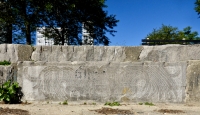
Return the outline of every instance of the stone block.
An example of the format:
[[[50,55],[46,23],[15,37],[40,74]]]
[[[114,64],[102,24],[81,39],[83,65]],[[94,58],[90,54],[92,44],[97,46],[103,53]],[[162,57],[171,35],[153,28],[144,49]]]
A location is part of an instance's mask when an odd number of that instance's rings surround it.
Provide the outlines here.
[[[14,46],[18,48],[15,48],[15,53],[17,53],[18,60],[16,61],[31,61],[32,59],[31,60],[32,53],[34,49],[35,48],[29,45],[16,45]]]
[[[16,81],[17,81],[17,68],[15,64],[11,64],[13,65],[8,65],[6,66],[0,65],[0,85],[7,81],[7,80]]]
[[[83,46],[74,46],[73,58],[72,61],[93,61],[94,59],[94,50],[93,46],[85,45]]]
[[[54,45],[50,47],[52,48],[51,51],[51,52],[48,59],[48,62],[56,62],[65,61],[66,56],[67,55],[63,53],[63,46]]]
[[[74,50],[74,46],[64,46],[62,50],[63,50],[63,52],[66,57],[65,61],[73,61],[74,59],[73,58]]]
[[[73,54],[72,61],[85,61],[86,59],[86,55],[84,51],[84,47],[82,46],[74,46],[73,49]]]
[[[183,53],[181,52],[185,51],[184,47],[186,46],[178,45],[163,45],[161,46],[143,46],[144,49],[142,51],[139,57],[140,61],[145,61],[162,62],[173,62],[184,61],[188,61],[185,58],[189,57]]]
[[[75,61],[71,62],[70,61],[61,63],[55,62],[28,62],[20,63],[23,65],[19,67],[18,78],[22,80],[20,84],[22,85],[24,94],[24,99],[27,100],[60,100],[58,101],[67,100],[75,101],[80,100],[91,100],[103,102],[110,101],[123,101],[125,98],[131,102],[141,102],[145,101],[154,102],[183,102],[184,100],[185,92],[183,86],[185,86],[184,80],[186,72],[185,70],[186,64],[185,62],[173,63],[165,63],[159,62],[155,63],[151,62],[123,62],[97,61],[99,62],[91,61]]]
[[[18,61],[29,61],[31,60],[32,50],[33,50],[31,46],[27,45],[10,44],[1,44],[0,47],[0,61],[4,61],[5,60],[9,61],[13,63],[16,63]]]
[[[188,61],[187,73],[186,84],[187,84],[186,89],[186,102],[188,103],[192,103],[196,102],[199,103],[200,101],[200,61],[198,60],[192,60]]]
[[[35,46],[35,49],[33,53],[32,54],[32,60],[37,61],[48,61],[53,59],[51,58],[54,58],[52,54],[51,56],[52,52],[52,46]]]
[[[125,50],[124,52],[125,48],[126,47],[116,46],[114,47],[115,51],[113,61],[122,62],[123,62],[126,57]]]
[[[143,49],[143,47],[139,46],[141,47],[124,47],[124,50],[126,57],[124,60],[125,61],[133,61],[131,62],[139,61],[139,57],[141,52]]]
[[[34,46],[34,49],[32,53],[31,59],[35,61],[41,61],[41,56],[42,50],[42,46]]]
[[[162,62],[175,62],[182,61],[195,60],[199,60],[200,58],[200,45],[163,45],[161,46],[143,46],[144,49],[142,51],[139,57],[139,60],[141,61],[145,61]]]
[[[94,46],[94,61],[102,61],[103,55],[104,57],[105,49],[104,51],[104,46]]]
[[[189,45],[186,47],[185,45],[186,49],[185,47],[186,50],[183,52],[181,53],[187,55],[187,58],[184,60],[200,60],[200,45],[198,44],[194,45]]]
[[[123,47],[111,46],[107,47],[109,46],[94,46],[94,61],[123,61],[125,57],[124,49]]]
[[[4,61],[5,60],[10,61],[9,55],[7,53],[7,44],[0,44],[0,61]]]
[[[84,46],[84,50],[86,55],[86,61],[94,61],[94,46]]]

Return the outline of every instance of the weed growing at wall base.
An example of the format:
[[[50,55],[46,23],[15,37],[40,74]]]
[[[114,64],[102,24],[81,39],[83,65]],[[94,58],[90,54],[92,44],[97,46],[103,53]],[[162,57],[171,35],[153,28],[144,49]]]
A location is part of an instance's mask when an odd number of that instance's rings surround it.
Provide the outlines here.
[[[112,102],[107,102],[103,105],[115,106],[120,106],[120,103],[119,102],[115,102],[111,103]]]
[[[143,104],[151,106],[156,106],[152,103],[146,102]]]
[[[143,103],[139,103],[139,105],[143,105]]]
[[[153,103],[146,102],[144,103],[139,103],[137,104],[142,105],[145,104],[143,105],[155,106]]]
[[[4,60],[5,61],[0,61],[0,65],[10,65],[11,63],[11,62]]]
[[[68,103],[66,99],[62,104],[64,105],[68,105]]]

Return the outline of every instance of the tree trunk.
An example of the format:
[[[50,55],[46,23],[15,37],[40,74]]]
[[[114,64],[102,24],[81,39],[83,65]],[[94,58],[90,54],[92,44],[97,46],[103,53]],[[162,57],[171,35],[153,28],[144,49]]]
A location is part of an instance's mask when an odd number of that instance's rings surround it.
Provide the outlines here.
[[[27,10],[26,12],[27,6],[27,1],[26,0],[22,0],[21,2],[22,6],[22,15],[24,16],[22,16],[24,20],[25,30],[26,39],[26,43],[27,45],[31,45],[31,24],[29,20],[30,20],[27,14]]]
[[[29,22],[25,24],[26,28],[26,43],[27,45],[31,45],[31,34],[30,27],[31,27]]]
[[[64,33],[65,29],[63,28],[61,28],[61,45],[64,45],[65,41],[65,38]]]
[[[61,45],[64,45],[65,41],[64,36],[63,34],[61,40]]]
[[[12,44],[12,24],[7,24],[7,25],[6,29],[7,27],[6,39],[6,43],[11,44]]]

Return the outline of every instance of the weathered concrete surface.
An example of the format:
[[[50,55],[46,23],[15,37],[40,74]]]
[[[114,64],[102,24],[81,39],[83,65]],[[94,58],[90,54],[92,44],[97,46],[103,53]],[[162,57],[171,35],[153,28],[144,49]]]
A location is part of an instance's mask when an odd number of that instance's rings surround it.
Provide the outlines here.
[[[135,62],[139,60],[139,58],[140,54],[143,49],[143,47],[124,47],[125,49],[125,53],[126,57],[124,61],[128,61]]]
[[[162,45],[160,46],[143,46],[144,49],[142,51],[139,57],[140,59],[138,60],[142,61],[146,61],[161,62],[177,62],[181,61],[196,60],[200,60],[200,45]]]
[[[33,48],[31,46],[25,45],[9,44],[0,44],[0,61],[4,61],[5,60],[9,61],[13,63],[16,63],[18,61],[30,61],[31,59],[32,52]]]
[[[144,46],[134,47],[106,46],[35,46],[34,48],[28,45],[1,44],[0,47],[0,61],[6,60],[9,61],[13,62],[22,61],[32,61],[30,60],[38,61],[55,62],[70,61],[104,61],[125,62],[129,61],[132,62],[141,62],[145,61],[160,62],[175,62],[193,60],[200,60],[200,45],[173,45],[151,46]]]
[[[141,51],[142,51],[143,47],[119,47],[121,46],[116,47],[100,46],[35,46],[36,50],[33,52],[32,56],[32,60],[37,61],[57,62],[68,61],[114,61],[118,62],[131,61],[133,62],[138,61],[139,56]]]
[[[32,56],[32,60],[37,61],[57,62],[68,61],[107,61],[124,62],[128,61],[133,62],[141,62],[145,61],[160,62],[175,62],[193,60],[199,60],[200,58],[200,45],[164,45],[160,46],[145,46],[133,47],[107,46],[36,46],[36,50],[33,52]]]
[[[186,95],[186,102],[199,102],[200,98],[200,61],[198,60],[192,60],[188,62],[187,73],[187,80]]]
[[[66,100],[93,100],[102,102],[111,101],[121,101],[140,102],[144,101],[153,102],[184,102],[185,97],[186,62],[172,63],[163,63],[159,62],[155,63],[149,62],[136,62],[132,63],[126,62],[121,63],[115,62],[64,62],[60,63],[40,62],[29,62],[18,63],[18,81],[23,88],[24,96],[25,100]]]

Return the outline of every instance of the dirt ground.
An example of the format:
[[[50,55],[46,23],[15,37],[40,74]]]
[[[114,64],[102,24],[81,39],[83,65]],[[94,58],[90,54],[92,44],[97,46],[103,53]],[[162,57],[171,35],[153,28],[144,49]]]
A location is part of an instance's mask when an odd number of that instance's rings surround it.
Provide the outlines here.
[[[136,103],[123,103],[122,102],[120,106],[106,106],[102,103],[88,102],[81,102],[77,103],[73,102],[68,102],[68,105],[64,105],[59,102],[27,102],[29,103],[19,104],[0,104],[0,115],[114,115],[112,114],[119,115],[169,115],[200,115],[200,105],[192,104],[176,104],[156,103],[152,103],[156,105],[155,106],[143,105],[145,104],[141,105]]]

